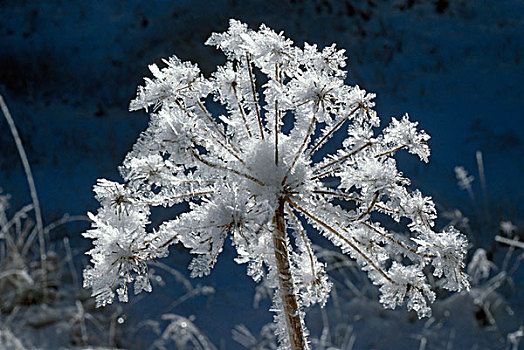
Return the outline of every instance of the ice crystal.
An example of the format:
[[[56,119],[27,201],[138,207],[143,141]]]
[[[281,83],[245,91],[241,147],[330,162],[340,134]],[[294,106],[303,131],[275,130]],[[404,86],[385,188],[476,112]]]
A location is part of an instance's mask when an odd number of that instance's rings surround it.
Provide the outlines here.
[[[166,256],[169,245],[182,243],[195,257],[189,266],[192,277],[210,274],[228,236],[238,252],[237,262],[248,264],[248,273],[256,282],[264,278],[274,290],[273,308],[281,348],[308,348],[307,331],[304,325],[304,312],[309,305],[326,302],[331,286],[325,273],[325,265],[316,258],[309,236],[310,226],[357,261],[381,291],[380,301],[389,309],[405,303],[420,316],[430,315],[429,305],[435,298],[424,273],[425,268],[432,265],[435,276],[444,278],[444,286],[455,291],[469,286],[462,271],[466,239],[454,228],[440,233],[433,230],[436,212],[432,199],[408,188],[410,181],[398,170],[393,154],[405,149],[427,163],[429,155],[428,135],[405,115],[379,131],[380,120],[373,108],[375,95],[355,86],[345,85],[345,55],[334,45],[319,50],[316,45],[305,44],[303,49],[294,46],[291,40],[263,25],[255,32],[239,21],[231,20],[229,29],[223,33],[213,33],[207,43],[225,52],[228,61],[206,79],[195,65],[173,57],[165,61],[166,67],[149,66],[154,78],[147,78],[130,105],[130,110],[154,108],[148,129],[142,133],[121,167],[124,185],[101,179],[94,188],[101,207],[96,215],[91,215],[93,226],[84,236],[94,239],[94,247],[89,253],[94,266],[86,269],[84,285],[92,289],[99,305],[112,303],[115,288],[121,300],[127,300],[127,284],[134,282],[134,292],[149,291],[147,261]],[[189,210],[165,222],[150,232],[146,230],[150,208],[157,206],[171,207],[189,201]],[[377,221],[381,215],[388,215],[398,222],[407,217],[411,240],[388,230]],[[225,107],[226,115],[217,115],[210,105],[211,99]],[[334,142],[334,136],[343,133],[345,139]],[[262,84],[255,80],[263,74]]]

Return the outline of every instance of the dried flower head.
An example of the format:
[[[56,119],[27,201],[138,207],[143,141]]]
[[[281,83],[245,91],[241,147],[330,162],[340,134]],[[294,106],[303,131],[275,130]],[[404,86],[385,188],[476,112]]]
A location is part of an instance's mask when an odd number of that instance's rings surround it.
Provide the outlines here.
[[[404,303],[423,317],[430,314],[429,303],[435,299],[422,269],[433,264],[436,276],[444,278],[448,289],[459,290],[469,285],[462,271],[466,240],[455,230],[437,232],[433,230],[436,211],[432,199],[407,188],[410,182],[397,169],[394,154],[405,149],[427,163],[429,155],[428,135],[405,115],[377,133],[380,121],[374,109],[373,94],[345,84],[345,53],[334,45],[319,51],[315,45],[305,44],[304,50],[294,46],[291,40],[263,25],[257,32],[232,19],[226,33],[213,33],[207,43],[225,52],[228,61],[208,78],[202,76],[197,66],[173,57],[165,61],[166,67],[150,66],[154,79],[148,79],[130,106],[132,110],[153,107],[149,128],[143,132],[121,168],[125,186],[102,181],[94,187],[102,207],[92,218],[95,226],[85,235],[95,239],[95,248],[89,252],[94,266],[85,271],[85,287],[91,287],[100,305],[112,302],[114,288],[118,287],[120,299],[127,300],[125,284],[135,281],[135,292],[150,289],[147,279],[147,260],[167,256],[167,246],[181,242],[195,257],[189,266],[192,277],[209,274],[229,236],[238,253],[237,263],[248,263],[248,274],[258,281],[264,276],[275,290],[274,307],[281,348],[308,348],[303,317],[305,308],[315,303],[325,303],[331,288],[323,263],[317,260],[310,241],[308,224],[358,262],[381,291],[380,301],[389,309]],[[155,206],[168,207],[189,201],[189,210],[162,224],[157,230],[146,232],[149,208]],[[380,215],[388,215],[397,221],[407,217],[413,240],[389,231],[377,221]],[[261,84],[254,79],[263,76]]]

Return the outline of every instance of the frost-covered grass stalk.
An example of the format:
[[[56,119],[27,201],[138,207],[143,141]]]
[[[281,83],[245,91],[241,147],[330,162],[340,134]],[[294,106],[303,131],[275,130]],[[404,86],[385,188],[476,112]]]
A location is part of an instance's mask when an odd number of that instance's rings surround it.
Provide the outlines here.
[[[305,309],[316,303],[325,304],[331,288],[323,263],[317,260],[308,235],[313,228],[358,262],[381,292],[380,300],[386,308],[394,308],[404,302],[421,317],[431,314],[428,304],[436,299],[423,271],[428,265],[433,265],[433,274],[444,279],[444,287],[455,291],[469,286],[462,270],[467,240],[453,227],[441,233],[433,230],[436,213],[433,201],[416,190],[408,190],[409,180],[398,171],[393,156],[397,151],[406,150],[427,163],[429,155],[428,135],[405,115],[376,134],[380,121],[374,109],[373,94],[343,83],[346,76],[344,52],[333,45],[320,50],[314,45],[305,44],[303,49],[294,46],[291,40],[263,25],[257,32],[232,19],[227,33],[213,33],[206,43],[222,50],[228,61],[208,78],[202,76],[197,66],[173,57],[165,61],[166,67],[149,66],[154,78],[148,79],[130,106],[130,110],[153,107],[149,127],[140,137],[120,168],[124,184],[100,179],[93,189],[102,206],[96,215],[90,214],[94,226],[84,236],[94,239],[94,248],[89,252],[93,266],[84,271],[84,285],[92,290],[99,306],[113,302],[115,288],[121,302],[128,299],[128,284],[134,281],[134,292],[151,291],[147,261],[167,256],[170,244],[182,243],[195,257],[189,265],[193,277],[209,274],[228,236],[237,249],[237,263],[247,263],[247,273],[256,281],[266,278],[274,289],[273,307],[281,349],[309,349],[304,319]],[[170,207],[185,201],[189,203],[189,210],[151,230],[146,229],[151,206]],[[387,215],[399,223],[405,217],[412,239],[392,233],[377,221]],[[224,107],[224,114],[213,114],[211,98]],[[342,142],[332,142],[335,133],[345,135]]]
[[[47,297],[47,258],[45,246],[45,241],[43,224],[39,201],[31,169],[23,146],[13,119],[5,102],[2,95],[0,95],[0,107],[6,119],[15,142],[20,158],[22,162],[29,187],[33,203],[33,207],[35,215],[37,234],[38,232],[39,249],[42,272],[42,284],[44,297]]]

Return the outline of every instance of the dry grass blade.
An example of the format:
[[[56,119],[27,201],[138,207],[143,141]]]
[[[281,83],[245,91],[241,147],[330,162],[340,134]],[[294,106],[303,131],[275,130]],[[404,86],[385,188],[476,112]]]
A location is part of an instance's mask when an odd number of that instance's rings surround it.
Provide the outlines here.
[[[28,183],[32,199],[34,209],[39,242],[39,248],[42,271],[42,278],[44,298],[47,296],[47,262],[45,246],[45,241],[43,224],[40,206],[35,185],[34,180],[28,160],[13,119],[4,100],[2,95],[0,95],[0,107],[7,121],[18,151],[20,158],[22,162]]]

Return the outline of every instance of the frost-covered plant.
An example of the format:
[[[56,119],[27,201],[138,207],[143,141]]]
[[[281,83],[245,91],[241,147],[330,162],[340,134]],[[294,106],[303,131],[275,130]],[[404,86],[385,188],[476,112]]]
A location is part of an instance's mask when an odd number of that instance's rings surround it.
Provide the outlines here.
[[[445,287],[454,291],[469,286],[462,270],[467,240],[452,227],[440,233],[433,230],[436,211],[432,199],[407,188],[410,182],[398,171],[393,154],[405,149],[427,163],[430,152],[426,142],[430,137],[406,116],[395,119],[377,135],[380,120],[374,110],[373,94],[345,84],[345,53],[333,45],[320,50],[314,45],[305,44],[303,49],[294,46],[291,40],[263,25],[256,32],[234,19],[226,33],[213,33],[206,44],[222,49],[228,60],[206,79],[196,65],[171,57],[164,68],[149,66],[154,78],[148,78],[130,105],[131,110],[154,108],[149,127],[139,138],[120,169],[125,184],[100,179],[93,189],[101,205],[96,215],[90,214],[94,226],[84,236],[94,239],[94,248],[89,252],[93,266],[84,270],[84,286],[91,289],[99,306],[113,302],[115,288],[121,302],[128,299],[128,284],[134,281],[134,292],[151,291],[147,262],[168,255],[168,247],[180,242],[196,256],[189,265],[193,277],[209,274],[228,236],[238,252],[237,263],[247,263],[247,272],[256,282],[265,277],[274,290],[273,307],[280,348],[309,349],[304,321],[304,310],[314,303],[325,304],[331,288],[323,263],[317,260],[308,236],[311,226],[357,262],[381,292],[380,300],[387,309],[405,303],[421,317],[430,314],[429,304],[436,298],[422,270],[432,264],[434,276],[443,278]],[[150,207],[169,207],[188,201],[189,210],[149,230]],[[405,217],[412,239],[388,231],[377,219],[386,215],[399,222]],[[223,113],[216,112],[218,103],[224,107]]]
[[[24,298],[30,294],[34,294],[44,287],[43,283],[35,283],[35,277],[41,277],[41,270],[29,267],[33,262],[32,250],[34,247],[34,241],[36,234],[36,230],[35,226],[28,216],[33,209],[32,205],[27,205],[16,212],[10,217],[8,216],[9,204],[9,195],[2,195],[2,190],[0,187],[0,292],[2,296],[0,299],[0,312],[4,313],[9,312]]]

